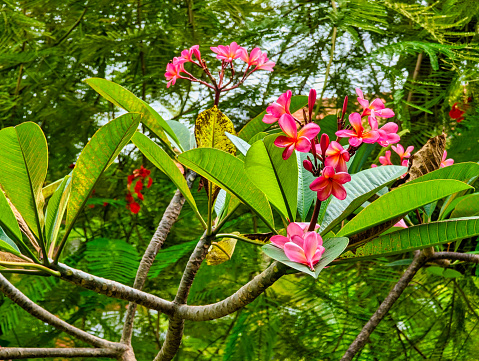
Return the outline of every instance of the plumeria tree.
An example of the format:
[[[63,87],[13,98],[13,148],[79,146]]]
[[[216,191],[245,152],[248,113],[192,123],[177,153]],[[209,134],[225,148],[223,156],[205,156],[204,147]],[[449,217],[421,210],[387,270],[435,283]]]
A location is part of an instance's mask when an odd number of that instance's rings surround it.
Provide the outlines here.
[[[87,348],[1,348],[0,359],[51,357],[106,357],[135,360],[135,346],[131,343],[137,304],[165,314],[169,321],[165,340],[155,360],[171,360],[178,353],[186,320],[200,322],[218,319],[234,313],[253,301],[282,277],[294,273],[302,273],[317,278],[327,273],[334,274],[336,265],[413,251],[414,258],[403,275],[348,349],[342,359],[350,361],[362,347],[420,268],[430,261],[447,268],[450,261],[479,262],[478,255],[444,251],[441,245],[479,235],[479,216],[462,217],[457,205],[466,200],[479,173],[479,165],[474,163],[453,163],[445,154],[445,134],[433,138],[415,153],[399,144],[398,125],[384,120],[394,118],[394,112],[379,99],[369,102],[361,90],[357,89],[359,112],[346,113],[348,97],[337,116],[321,119],[315,114],[316,92],[313,88],[307,96],[293,96],[289,90],[237,132],[228,117],[220,111],[221,96],[242,86],[247,91],[247,78],[255,71],[273,71],[275,64],[257,47],[250,51],[234,43],[210,48],[220,62],[219,71],[213,71],[197,45],[185,50],[168,65],[165,74],[170,87],[180,80],[200,83],[214,93],[215,105],[198,115],[193,132],[181,122],[165,120],[148,104],[117,84],[100,78],[85,80],[92,88],[126,113],[102,126],[83,149],[71,173],[54,183],[44,186],[48,163],[47,143],[40,126],[30,122],[2,129],[0,139],[6,150],[0,157],[0,249],[10,257],[8,261],[0,261],[0,273],[26,274],[30,277],[54,277],[100,294],[130,302],[121,335],[115,340],[101,339],[69,324],[31,301],[1,274],[0,291],[36,318],[92,346]],[[102,175],[130,142],[154,165],[168,176],[178,189],[166,209],[143,255],[132,287],[69,267],[63,253],[76,221]],[[142,290],[153,262],[181,211],[186,200],[204,229],[193,251],[185,268],[174,299],[166,300]],[[212,267],[233,258],[237,241],[260,246],[265,255],[265,269],[226,298],[212,304],[194,305],[188,303],[188,295],[203,261]],[[263,233],[224,232],[229,219],[242,204],[260,220]],[[128,209],[138,213],[140,205],[132,198],[131,186],[138,199],[143,200],[142,188],[151,186],[150,171],[141,166],[128,177]],[[201,192],[207,193],[207,212],[201,212],[190,189],[196,177],[201,177]],[[375,143],[386,151],[379,159],[383,166],[361,170]],[[203,77],[195,77],[186,69],[191,66],[202,68]],[[398,156],[400,165],[392,165],[390,146]]]

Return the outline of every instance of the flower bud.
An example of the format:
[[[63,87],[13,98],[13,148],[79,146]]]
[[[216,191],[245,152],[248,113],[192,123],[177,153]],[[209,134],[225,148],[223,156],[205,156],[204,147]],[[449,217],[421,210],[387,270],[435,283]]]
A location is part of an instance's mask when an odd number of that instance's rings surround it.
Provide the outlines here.
[[[320,146],[322,153],[322,155],[324,159],[324,155],[330,143],[330,140],[328,134],[324,133],[321,135],[320,142]]]
[[[315,106],[317,94],[315,89],[311,89],[309,94],[308,101],[308,105],[310,121],[313,112],[314,104]]]
[[[306,160],[303,161],[303,166],[307,171],[311,172],[313,167],[311,161],[310,161],[306,159]]]

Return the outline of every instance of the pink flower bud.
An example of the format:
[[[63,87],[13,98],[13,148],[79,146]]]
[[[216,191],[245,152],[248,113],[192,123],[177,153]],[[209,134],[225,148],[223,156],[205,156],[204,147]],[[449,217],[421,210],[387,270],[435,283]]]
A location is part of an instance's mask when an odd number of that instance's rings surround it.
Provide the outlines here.
[[[342,119],[343,119],[345,114],[346,114],[348,102],[348,96],[346,96],[344,100],[342,111]]]
[[[309,117],[311,121],[311,119],[312,115],[314,106],[316,102],[316,100],[317,94],[315,89],[311,89],[309,94],[308,101]]]
[[[306,159],[306,160],[303,161],[303,166],[307,171],[311,172],[313,167],[312,168],[312,164],[311,161],[310,161]]]
[[[324,160],[324,155],[330,143],[330,140],[328,134],[324,133],[321,135],[320,142],[320,146],[322,153],[323,158]]]

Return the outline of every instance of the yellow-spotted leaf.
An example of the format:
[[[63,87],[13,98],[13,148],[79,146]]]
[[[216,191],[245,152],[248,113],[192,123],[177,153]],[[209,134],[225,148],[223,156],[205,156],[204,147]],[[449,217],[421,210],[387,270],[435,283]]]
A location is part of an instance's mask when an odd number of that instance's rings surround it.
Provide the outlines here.
[[[208,253],[206,257],[206,261],[208,265],[218,265],[230,260],[234,252],[237,241],[237,239],[233,238],[224,238],[217,242],[213,242]],[[233,234],[239,235],[239,232],[234,232]]]
[[[195,136],[198,148],[212,148],[219,149],[231,154],[235,155],[236,149],[234,145],[227,136],[225,132],[235,135],[236,134],[233,123],[219,110],[217,106],[213,106],[213,108],[208,109],[199,114],[195,124]]]
[[[27,122],[14,127],[5,128],[0,131],[0,142],[3,150],[0,156],[0,183],[7,196],[23,217],[25,221],[37,238],[41,240],[44,238],[42,234],[45,220],[43,211],[44,203],[44,198],[42,192],[42,187],[46,176],[48,165],[48,152],[46,139],[41,129],[37,124],[31,122]]]

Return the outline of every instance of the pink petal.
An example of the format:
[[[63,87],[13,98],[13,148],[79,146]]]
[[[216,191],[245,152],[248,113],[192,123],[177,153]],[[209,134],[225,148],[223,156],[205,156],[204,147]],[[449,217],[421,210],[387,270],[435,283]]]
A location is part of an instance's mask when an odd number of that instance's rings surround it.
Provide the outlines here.
[[[271,105],[266,108],[267,113],[271,114],[277,117],[278,118],[282,116],[285,112],[284,107],[276,103],[272,103]]]
[[[300,236],[294,235],[296,236],[291,237],[291,242],[295,243],[296,244],[302,248],[303,248],[304,241],[303,238],[303,234]]]
[[[369,101],[364,99],[359,98],[357,99],[360,104],[364,109],[368,109],[369,107]]]
[[[317,124],[313,123],[310,123],[306,125],[298,132],[298,137],[304,137],[310,140],[311,140],[320,132],[320,128]]]
[[[446,160],[447,156],[447,152],[445,149],[443,153],[442,160],[440,161],[444,162]]]
[[[370,125],[372,130],[377,130],[378,128],[378,123],[376,117],[372,116],[369,116],[368,119],[368,121]]]
[[[332,190],[331,192],[333,195],[334,196],[340,200],[344,200],[346,198],[347,194],[345,189],[341,184],[334,182],[332,182]]]
[[[348,139],[350,145],[354,147],[358,147],[363,143],[362,138],[356,137],[351,137],[350,139],[349,137],[349,141]]]
[[[285,254],[291,261],[296,262],[303,264],[307,264],[307,262],[303,249],[296,244],[292,242],[289,242],[285,244],[284,249]]]
[[[289,238],[286,237],[281,235],[276,235],[272,237],[271,236],[270,242],[271,240],[271,243],[280,248],[283,249],[285,244],[290,241]]]
[[[309,152],[311,148],[311,144],[310,140],[304,137],[299,137],[295,145],[295,149],[299,151],[300,152],[307,153]]]
[[[294,151],[294,144],[290,145],[291,146],[286,147],[282,154],[283,159],[286,160],[291,156]]]
[[[294,144],[294,140],[285,136],[278,136],[274,142],[274,143],[277,147],[284,148]]]
[[[286,111],[289,115],[289,110],[292,94],[291,90],[288,90],[288,91],[282,94],[278,99],[276,103],[277,103],[282,106]]]
[[[364,99],[363,93],[361,89],[359,88],[357,88],[355,89],[356,93],[360,99]]]
[[[396,123],[392,122],[388,122],[383,126],[379,129],[384,131],[387,133],[397,133],[398,129],[398,125]]]
[[[378,140],[379,136],[379,133],[376,131],[371,131],[369,132],[363,133],[362,138],[363,136],[363,141],[366,143],[374,143]]]
[[[335,182],[328,182],[328,185],[325,187],[317,191],[317,195],[319,200],[322,201],[326,200],[331,194],[332,190],[332,184]]]
[[[296,235],[302,237],[304,233],[303,229],[297,224],[293,222],[288,225],[287,230],[288,237],[290,238]]]
[[[369,108],[375,110],[381,110],[385,108],[384,104],[381,99],[377,98],[370,104]]]
[[[357,135],[357,133],[352,130],[340,130],[335,133],[336,136],[341,138],[348,137],[356,137]]]
[[[350,123],[357,134],[360,134],[364,129],[362,124],[361,117],[359,113],[352,113],[351,115],[350,113],[349,119]]]
[[[335,173],[335,172],[333,168],[334,167],[326,166],[323,171],[323,176],[330,178],[334,177]]]
[[[308,261],[311,261],[317,249],[318,244],[315,232],[309,232],[304,238],[303,248],[305,256]]]
[[[393,227],[397,227],[408,228],[408,226],[406,224],[404,219],[401,219],[400,221],[396,223]]]
[[[335,168],[336,172],[347,172],[348,168],[347,167],[347,161],[345,157],[340,156],[336,167]],[[349,154],[347,153],[348,158],[349,158]]]
[[[351,175],[346,172],[338,172],[332,177],[334,180],[334,182],[342,184],[346,183],[351,181]]]
[[[379,111],[377,111],[377,113],[380,117],[385,118],[390,118],[395,116],[395,114],[392,109],[388,108],[386,108]]]
[[[279,118],[273,115],[269,114],[265,114],[262,121],[267,124],[271,124],[277,122]]]
[[[401,165],[405,167],[409,166],[408,165],[408,159],[404,159],[403,161],[402,159]]]
[[[297,137],[297,131],[296,124],[293,117],[291,115],[287,114],[283,114],[279,119],[279,126],[288,137],[296,139]]]
[[[321,245],[319,245],[312,259],[312,262],[314,266],[317,262],[318,263],[322,256],[325,251],[325,248]]]
[[[342,158],[339,153],[335,155],[332,155],[327,157],[325,161],[325,166],[327,166],[335,168],[337,167],[339,162]]]
[[[341,153],[344,149],[341,145],[341,144],[335,141],[332,141],[329,145],[328,149],[326,150],[325,154],[329,156]]]
[[[407,147],[404,157],[405,155],[405,157],[409,157],[411,156],[411,152],[414,150],[414,146],[411,146]]]
[[[330,182],[330,180],[323,176],[321,176],[317,178],[310,184],[310,189],[313,191],[318,191],[328,186]]]

